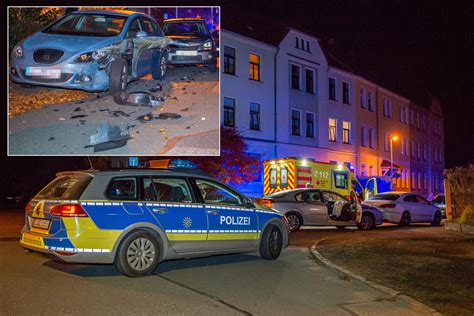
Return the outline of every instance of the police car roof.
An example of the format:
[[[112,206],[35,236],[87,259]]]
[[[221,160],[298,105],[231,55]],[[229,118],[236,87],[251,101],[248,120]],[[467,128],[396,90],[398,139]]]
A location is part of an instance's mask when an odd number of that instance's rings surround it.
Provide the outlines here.
[[[150,175],[170,175],[181,176],[185,177],[194,176],[208,179],[212,180],[214,179],[201,170],[197,169],[173,168],[164,169],[158,168],[132,168],[128,169],[119,169],[97,170],[88,170],[66,171],[60,172],[55,175],[60,176],[78,174],[88,174],[92,176],[101,175],[119,176],[122,175]]]
[[[189,21],[205,21],[201,18],[173,18],[171,19],[166,19],[162,22],[164,23],[168,22],[172,22]]]

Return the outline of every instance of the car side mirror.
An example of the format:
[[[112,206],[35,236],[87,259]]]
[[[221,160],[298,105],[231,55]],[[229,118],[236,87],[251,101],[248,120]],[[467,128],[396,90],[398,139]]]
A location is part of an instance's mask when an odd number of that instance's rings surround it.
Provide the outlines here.
[[[148,37],[148,33],[146,32],[141,31],[136,33],[136,38],[139,38]]]

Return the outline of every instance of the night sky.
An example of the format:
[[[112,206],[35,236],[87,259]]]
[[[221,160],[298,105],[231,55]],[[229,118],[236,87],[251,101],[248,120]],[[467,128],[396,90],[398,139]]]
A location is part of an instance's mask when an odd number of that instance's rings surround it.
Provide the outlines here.
[[[397,90],[421,103],[432,95],[440,98],[445,116],[445,150],[446,168],[474,163],[474,64],[474,1],[366,0],[339,1],[335,0],[319,1],[281,1],[229,0],[225,1],[177,1],[158,4],[163,5],[222,5],[222,28],[231,27],[238,23],[258,25],[263,23],[277,28],[293,26],[316,36],[325,44],[331,44],[334,53],[343,60],[372,77],[379,79],[381,84]],[[38,182],[42,186],[56,171],[89,166],[85,158],[70,157],[42,158],[28,157],[22,158],[6,157],[6,106],[4,106],[3,117],[4,126],[0,144],[3,150],[2,159],[2,192],[18,183]],[[133,5],[150,5],[152,2],[133,1]],[[3,99],[7,100],[6,84]],[[1,10],[5,21],[6,10]],[[23,1],[23,5],[36,3]],[[118,1],[108,3],[117,5]],[[9,5],[16,4],[8,0]],[[89,5],[98,5],[91,1]]]

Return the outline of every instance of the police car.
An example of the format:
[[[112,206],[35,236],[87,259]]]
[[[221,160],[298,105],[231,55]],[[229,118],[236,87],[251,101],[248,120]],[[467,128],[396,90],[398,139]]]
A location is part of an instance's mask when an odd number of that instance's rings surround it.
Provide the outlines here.
[[[65,262],[114,264],[122,274],[133,277],[151,273],[161,261],[171,259],[201,257],[216,254],[249,252],[258,251],[263,259],[272,260],[278,258],[282,248],[288,245],[289,232],[287,222],[281,213],[273,209],[253,204],[251,200],[227,185],[198,172],[173,169],[130,169],[106,171],[75,171],[58,173],[56,178],[37,194],[26,207],[25,225],[22,230],[21,245],[27,249],[48,254]]]

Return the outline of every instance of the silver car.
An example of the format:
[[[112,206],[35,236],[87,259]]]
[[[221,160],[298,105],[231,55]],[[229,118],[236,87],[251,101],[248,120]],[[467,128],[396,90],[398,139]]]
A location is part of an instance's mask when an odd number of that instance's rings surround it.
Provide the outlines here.
[[[321,226],[336,226],[341,229],[347,226],[356,226],[362,230],[369,230],[383,223],[383,216],[381,211],[374,207],[363,204],[356,203],[357,207],[353,207],[352,202],[338,193],[332,191],[304,188],[277,192],[269,195],[264,198],[271,207],[285,214],[292,232],[297,231],[302,225]],[[354,196],[351,201],[358,200]]]

